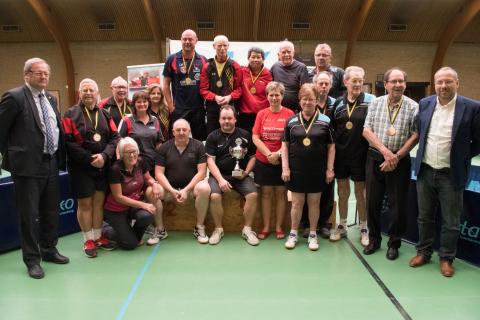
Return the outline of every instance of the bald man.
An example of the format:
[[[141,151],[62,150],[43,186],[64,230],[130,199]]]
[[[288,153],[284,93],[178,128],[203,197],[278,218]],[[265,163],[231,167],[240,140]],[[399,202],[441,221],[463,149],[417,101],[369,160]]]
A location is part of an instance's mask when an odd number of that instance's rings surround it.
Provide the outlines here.
[[[204,101],[200,94],[200,75],[204,64],[206,64],[206,58],[195,51],[195,47],[198,40],[196,33],[192,30],[188,29],[181,34],[181,40],[182,50],[172,54],[167,58],[163,72],[163,90],[166,102],[171,113],[171,123],[173,123],[178,119],[185,119],[189,122],[195,124],[192,129],[192,137],[199,140],[206,140],[205,116]]]
[[[238,102],[242,94],[242,73],[240,65],[236,62],[228,57],[229,39],[223,35],[219,35],[214,38],[213,46],[216,52],[215,57],[208,60],[207,64],[203,68],[201,76],[200,93],[205,100],[206,111],[207,115],[207,134],[219,128],[219,117],[220,107],[226,105],[232,105],[238,107]]]

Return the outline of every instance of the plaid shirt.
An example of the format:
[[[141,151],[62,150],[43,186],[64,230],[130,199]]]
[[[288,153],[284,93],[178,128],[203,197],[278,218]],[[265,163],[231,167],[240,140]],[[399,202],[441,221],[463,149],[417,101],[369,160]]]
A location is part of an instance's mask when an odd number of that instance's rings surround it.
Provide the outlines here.
[[[403,95],[403,102],[393,125],[396,131],[395,136],[388,136],[387,131],[391,125],[389,116],[388,99],[388,94],[375,99],[368,109],[368,113],[365,121],[364,128],[370,128],[380,140],[384,146],[393,152],[397,152],[403,145],[410,136],[418,131],[416,119],[418,111],[418,103],[411,99]],[[392,112],[393,117],[394,112]]]

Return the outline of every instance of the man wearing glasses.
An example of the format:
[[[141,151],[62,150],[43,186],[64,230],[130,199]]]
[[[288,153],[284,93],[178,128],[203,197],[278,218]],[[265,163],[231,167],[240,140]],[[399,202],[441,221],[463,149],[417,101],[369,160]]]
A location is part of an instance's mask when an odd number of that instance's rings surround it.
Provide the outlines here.
[[[384,83],[387,94],[374,100],[368,111],[363,130],[363,135],[369,143],[366,166],[366,187],[367,217],[369,233],[369,245],[363,250],[364,254],[368,255],[373,253],[380,248],[381,238],[381,215],[383,199],[386,193],[388,199],[390,220],[388,224],[388,250],[386,256],[389,260],[395,260],[398,256],[398,250],[401,244],[401,239],[406,227],[408,192],[411,163],[409,153],[418,140],[416,117],[418,112],[418,104],[404,95],[407,74],[402,70],[397,68],[393,68],[386,71],[384,75]]]
[[[40,279],[44,277],[44,272],[40,264],[41,260],[60,264],[65,264],[69,262],[68,258],[60,254],[56,248],[58,238],[59,196],[59,181],[58,172],[59,168],[65,170],[65,154],[64,135],[57,106],[57,101],[45,90],[49,82],[50,66],[42,58],[31,58],[24,63],[24,75],[25,85],[12,89],[4,94],[0,101],[0,151],[3,156],[2,168],[11,172],[15,190],[16,204],[19,220],[22,254],[30,277]]]
[[[309,75],[310,81],[313,81],[313,77],[323,71],[329,72],[332,76],[332,86],[328,94],[330,96],[334,98],[338,98],[344,94],[345,88],[343,85],[344,70],[339,67],[331,65],[332,55],[331,48],[327,43],[317,44],[314,54],[315,68],[309,71]]]
[[[127,94],[128,87],[127,86],[127,81],[120,76],[118,76],[112,80],[111,85],[112,92],[112,96],[103,100],[98,103],[99,107],[105,108],[110,114],[114,122],[117,127],[124,116],[132,113],[130,102],[128,101]]]

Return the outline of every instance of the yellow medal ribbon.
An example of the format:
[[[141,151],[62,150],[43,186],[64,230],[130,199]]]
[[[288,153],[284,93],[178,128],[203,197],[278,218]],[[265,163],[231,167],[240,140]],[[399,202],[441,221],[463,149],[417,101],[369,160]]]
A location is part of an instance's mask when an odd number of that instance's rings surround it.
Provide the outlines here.
[[[253,90],[254,88],[255,83],[258,79],[262,73],[264,69],[263,65],[262,68],[258,74],[255,78],[255,80],[252,73],[252,72],[250,68],[249,69],[250,76],[252,83],[253,86],[252,86],[251,90],[256,91],[254,92],[251,93],[253,94],[257,91],[255,90],[257,89]]]
[[[348,118],[350,121],[351,116],[353,113],[354,109],[355,109],[357,104],[358,98],[355,101],[355,102],[351,109],[350,108],[348,102],[347,105],[347,110]]]
[[[120,113],[122,119],[125,115],[127,110],[126,99],[123,100],[122,109],[116,100],[115,101]]]
[[[311,141],[308,137],[308,133],[310,130],[320,110],[316,109],[315,113],[308,127],[309,128],[305,128],[305,123],[304,125],[303,117],[300,112],[298,116],[301,123],[305,131],[306,136],[303,140],[304,145],[306,146],[310,145]]]
[[[182,53],[182,58],[183,64],[186,69],[186,74],[188,79],[189,78],[188,76],[192,67],[192,66],[194,63],[195,55],[195,51],[194,51],[192,60],[191,61],[190,66],[188,68],[186,67],[187,65],[186,61],[184,57],[183,52]]]
[[[403,95],[398,105],[398,109],[397,107],[395,111],[394,110],[393,119],[392,117],[390,107],[390,103],[388,97],[386,100],[386,105],[389,117],[390,124],[391,124],[393,128],[393,126],[396,119],[403,103]]]
[[[94,130],[95,132],[98,125],[98,112],[99,114],[98,110],[95,115],[95,125],[93,122],[90,115],[89,111],[87,107],[85,107],[85,109],[87,116],[89,119],[91,123]]]

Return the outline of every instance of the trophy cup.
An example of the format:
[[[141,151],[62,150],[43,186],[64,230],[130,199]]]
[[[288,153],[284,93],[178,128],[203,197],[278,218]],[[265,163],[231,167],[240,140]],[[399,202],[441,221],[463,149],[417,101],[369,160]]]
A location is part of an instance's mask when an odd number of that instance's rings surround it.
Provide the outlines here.
[[[234,169],[232,172],[232,177],[241,177],[242,175],[243,170],[240,168],[239,164],[239,160],[243,159],[245,155],[247,152],[247,148],[245,148],[241,147],[242,140],[238,137],[235,141],[236,146],[232,148],[232,147],[229,148],[229,152],[232,157],[232,158],[236,159],[236,164]]]

